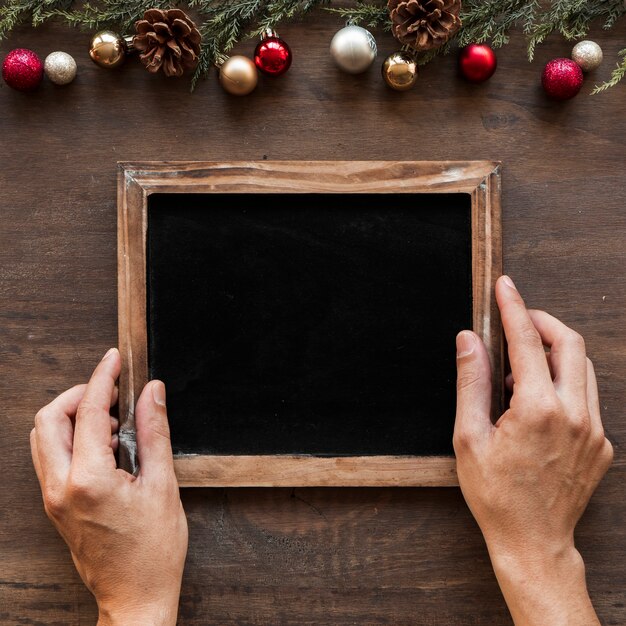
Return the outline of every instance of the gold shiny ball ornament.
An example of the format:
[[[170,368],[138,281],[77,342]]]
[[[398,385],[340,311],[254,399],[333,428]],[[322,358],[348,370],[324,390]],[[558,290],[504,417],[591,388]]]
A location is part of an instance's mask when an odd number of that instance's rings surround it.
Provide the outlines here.
[[[128,52],[128,45],[126,39],[117,33],[109,30],[104,30],[97,33],[92,37],[89,48],[89,55],[94,62],[101,67],[110,69],[118,67],[123,63]]]
[[[411,54],[403,51],[398,51],[388,56],[385,60],[381,69],[383,78],[386,84],[392,89],[396,91],[406,91],[412,88],[417,81],[419,75],[417,62]]]
[[[225,60],[219,67],[219,81],[224,90],[231,95],[242,96],[250,94],[256,88],[258,81],[258,72],[256,66],[252,60],[245,56],[241,55],[234,55]]]
[[[602,62],[603,58],[603,53],[601,47],[596,43],[590,40],[586,40],[578,43],[573,47],[571,55],[572,60],[579,65],[584,72],[589,72],[596,69]]]
[[[65,85],[71,83],[75,78],[77,71],[77,64],[73,57],[67,53],[60,51],[51,52],[45,59],[44,64],[44,72],[51,82],[58,85]]]

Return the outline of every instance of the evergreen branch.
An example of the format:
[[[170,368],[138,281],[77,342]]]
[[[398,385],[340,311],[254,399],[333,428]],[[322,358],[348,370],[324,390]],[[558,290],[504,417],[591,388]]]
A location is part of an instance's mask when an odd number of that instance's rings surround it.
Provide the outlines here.
[[[200,77],[207,74],[213,65],[241,39],[256,36],[277,25],[297,18],[320,6],[349,22],[371,28],[392,29],[385,0],[357,0],[353,6],[325,7],[332,0],[90,0],[3,0],[0,9],[0,41],[21,24],[29,22],[35,27],[55,17],[70,26],[90,30],[113,28],[124,35],[131,32],[134,24],[148,8],[188,7],[195,13],[202,37],[199,61],[192,79],[192,90]],[[512,30],[518,26],[527,37],[528,58],[532,61],[536,47],[555,31],[568,40],[584,38],[594,20],[602,20],[603,28],[609,29],[626,14],[626,2],[618,0],[463,0],[461,12],[462,29],[443,46],[437,49],[417,54],[418,63],[424,65],[438,55],[449,53],[455,44],[459,46],[488,41],[492,47],[497,48],[507,44]],[[617,84],[626,74],[626,59],[622,50],[619,63],[607,82],[596,87],[593,93],[597,93]]]
[[[617,19],[626,13],[626,6],[622,0],[605,0],[601,2],[594,0],[552,0],[549,10],[543,12],[533,28],[529,31],[530,37],[528,47],[529,61],[533,60],[536,46],[542,43],[552,33],[557,31],[567,40],[582,39],[588,32],[592,21],[599,18],[605,18],[605,27],[609,24],[614,24]]]
[[[73,0],[5,0],[7,1],[0,8],[0,40],[4,39],[13,29],[27,21],[31,21],[35,25],[44,11],[57,9],[61,10],[69,8]]]
[[[264,10],[267,4],[267,0],[240,0],[233,2],[227,1],[223,4],[208,4],[202,0],[192,0],[190,6],[199,8],[206,19],[200,28],[202,42],[199,60],[191,80],[191,90],[193,91],[201,77],[207,75],[211,68],[221,56],[230,50],[238,42],[244,24],[256,14]]]
[[[200,29],[203,41],[198,63],[191,80],[191,89],[194,90],[200,78],[208,73],[213,65],[217,63],[221,57],[231,50],[238,41],[245,37],[258,36],[267,30],[272,29],[280,22],[290,20],[330,0],[241,0],[214,5],[207,7],[205,0],[191,0],[190,7],[197,7],[205,19]]]
[[[327,11],[337,14],[343,18],[346,23],[357,24],[369,28],[383,27],[386,31],[391,29],[391,24],[389,18],[389,13],[386,7],[359,1],[354,7],[348,8],[328,8]]]
[[[539,5],[538,0],[489,0],[485,1],[477,0],[470,0],[464,4],[461,13],[462,27],[457,36],[458,46],[464,46],[470,43],[480,43],[490,40],[493,47],[497,48],[509,43],[509,31],[521,21],[527,29],[530,20],[531,24]]]
[[[272,0],[267,7],[264,15],[258,21],[254,29],[250,32],[250,36],[257,36],[269,29],[274,29],[279,23],[294,19],[298,16],[304,15],[313,9],[323,4],[328,4],[331,0]]]
[[[591,94],[595,95],[604,91],[616,85],[626,76],[626,48],[619,51],[618,56],[623,57],[621,61],[617,63],[616,67],[613,71],[609,80],[602,84],[595,87]]]
[[[416,54],[416,59],[419,66],[423,66],[429,63],[436,57],[440,55],[445,55],[449,53],[451,49],[451,42],[447,41],[442,47]]]

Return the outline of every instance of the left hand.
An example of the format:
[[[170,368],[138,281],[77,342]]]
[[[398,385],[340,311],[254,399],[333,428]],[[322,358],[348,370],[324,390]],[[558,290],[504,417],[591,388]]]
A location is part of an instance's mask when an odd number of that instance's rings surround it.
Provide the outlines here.
[[[186,518],[181,503],[174,469],[165,404],[165,387],[161,381],[152,381],[144,388],[136,407],[137,446],[141,468],[136,478],[115,466],[114,450],[117,444],[117,422],[110,414],[110,408],[117,400],[116,380],[120,372],[120,354],[112,348],[97,366],[88,384],[70,388],[38,412],[30,438],[33,462],[41,486],[46,513],[66,542],[81,578],[96,598],[100,614],[99,625],[171,625],[176,623],[178,601],[188,538]]]

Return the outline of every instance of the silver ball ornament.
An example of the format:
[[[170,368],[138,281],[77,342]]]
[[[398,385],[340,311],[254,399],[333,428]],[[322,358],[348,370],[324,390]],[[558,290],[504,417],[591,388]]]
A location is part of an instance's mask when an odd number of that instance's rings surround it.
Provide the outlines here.
[[[586,40],[578,43],[573,47],[571,55],[572,60],[578,64],[584,72],[589,72],[596,69],[602,62],[603,58],[603,53],[601,47],[596,43],[590,40]]]
[[[331,41],[330,50],[331,55],[339,68],[348,73],[357,74],[364,72],[370,67],[376,57],[377,51],[377,47],[375,39],[369,31],[359,26],[352,25],[345,27],[337,32]]]
[[[44,72],[51,82],[58,85],[65,85],[71,83],[75,78],[77,71],[77,65],[74,59],[70,54],[60,51],[51,52],[45,59],[44,64]]]

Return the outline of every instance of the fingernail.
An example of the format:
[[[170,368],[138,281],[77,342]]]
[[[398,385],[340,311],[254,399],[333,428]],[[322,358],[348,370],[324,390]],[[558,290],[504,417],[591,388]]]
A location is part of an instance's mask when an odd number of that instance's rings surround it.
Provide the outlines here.
[[[503,275],[502,279],[505,284],[509,287],[516,290],[516,288],[512,280],[509,276],[505,275]]]
[[[473,352],[475,348],[476,343],[476,339],[473,333],[468,331],[461,331],[457,336],[456,340],[457,354],[457,358],[465,357]]]
[[[154,402],[159,405],[164,406],[166,405],[166,395],[165,386],[163,382],[159,381],[155,381],[152,386],[152,390]]]
[[[103,361],[108,358],[118,350],[115,348],[110,348],[106,353],[102,359]]]

